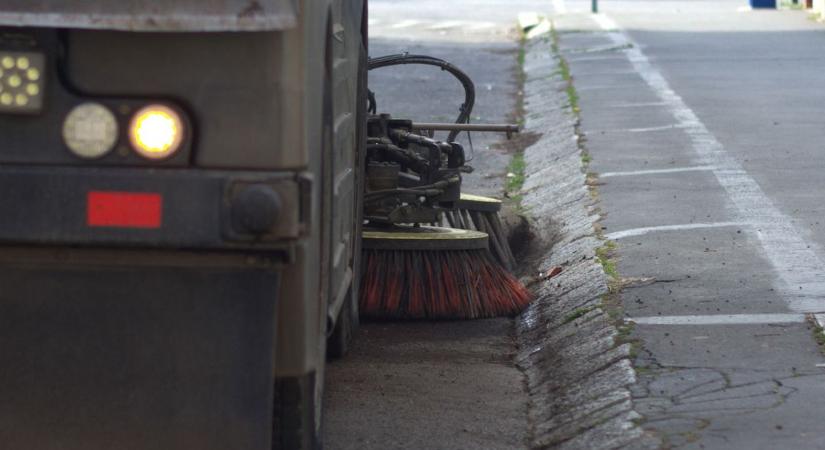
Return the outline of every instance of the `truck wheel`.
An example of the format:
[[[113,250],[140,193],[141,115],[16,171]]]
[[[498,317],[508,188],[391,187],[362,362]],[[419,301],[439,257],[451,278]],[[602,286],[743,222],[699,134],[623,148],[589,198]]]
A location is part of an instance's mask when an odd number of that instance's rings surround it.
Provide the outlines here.
[[[353,337],[357,324],[353,324],[358,320],[352,318],[353,312],[353,302],[352,295],[356,289],[351,288],[347,298],[342,306],[334,328],[327,341],[327,357],[330,359],[339,359],[346,355]]]
[[[313,450],[320,449],[320,436],[316,420],[316,372],[304,376],[279,378],[275,380],[274,393],[273,437],[272,448],[280,450]]]
[[[358,307],[361,276],[361,221],[363,206],[363,200],[361,196],[364,189],[365,171],[366,135],[367,63],[367,50],[362,42],[359,53],[359,69],[356,105],[356,118],[358,126],[356,137],[357,142],[355,147],[357,152],[355,160],[359,166],[356,170],[356,183],[355,188],[358,198],[355,203],[355,216],[353,220],[353,260],[352,264],[353,278],[347,299],[345,299],[337,318],[335,326],[327,341],[327,356],[331,359],[336,359],[345,356],[349,349],[350,344],[359,326],[359,316]]]

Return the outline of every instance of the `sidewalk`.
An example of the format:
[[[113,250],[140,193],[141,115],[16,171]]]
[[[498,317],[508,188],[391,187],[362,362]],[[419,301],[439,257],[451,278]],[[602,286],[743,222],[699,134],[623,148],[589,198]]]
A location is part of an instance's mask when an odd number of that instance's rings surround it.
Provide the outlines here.
[[[823,231],[819,227],[821,198],[814,194],[825,180],[811,169],[822,165],[822,93],[802,86],[825,73],[822,30],[795,11],[738,13],[736,2],[602,2],[607,15],[565,14],[554,18],[579,98],[584,144],[593,159],[589,170],[598,173],[606,235],[618,243],[618,273],[637,282],[621,294],[628,320],[636,323],[633,335],[641,345],[635,364],[641,380],[634,390],[635,405],[646,418],[644,428],[657,431],[674,448],[748,449],[825,448],[825,438],[818,432],[825,403],[825,373],[815,365],[824,361],[804,314],[825,308],[821,288]]]

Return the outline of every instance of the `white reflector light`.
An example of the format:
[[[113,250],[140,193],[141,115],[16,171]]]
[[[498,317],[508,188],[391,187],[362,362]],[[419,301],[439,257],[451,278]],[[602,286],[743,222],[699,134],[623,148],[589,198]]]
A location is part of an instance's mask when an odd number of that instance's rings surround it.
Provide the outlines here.
[[[113,149],[118,138],[118,126],[117,121],[113,113],[103,105],[95,103],[86,103],[73,108],[64,120],[63,129],[63,139],[68,148],[77,156],[88,159],[100,158]]]
[[[137,111],[130,122],[129,131],[129,137],[133,148],[141,155],[149,159],[157,160],[167,158],[176,152],[180,147],[184,132],[184,126],[179,114],[172,109],[162,105],[149,105]]]
[[[29,114],[41,112],[43,105],[44,80],[43,76],[45,65],[45,58],[42,54],[30,52],[14,52],[0,51],[0,113],[12,113]]]

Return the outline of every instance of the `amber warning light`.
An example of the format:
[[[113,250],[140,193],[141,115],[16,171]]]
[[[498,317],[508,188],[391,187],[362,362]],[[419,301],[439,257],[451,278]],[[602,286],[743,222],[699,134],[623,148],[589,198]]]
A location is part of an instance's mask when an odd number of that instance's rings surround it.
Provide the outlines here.
[[[172,109],[162,105],[150,105],[139,110],[132,118],[129,129],[129,135],[130,141],[135,151],[145,158],[153,160],[164,159],[171,156],[179,149],[182,142],[184,129],[181,117]]]
[[[162,196],[157,193],[144,193],[101,191],[92,191],[87,193],[87,225],[91,227],[108,227],[154,229],[160,228],[162,221]]]

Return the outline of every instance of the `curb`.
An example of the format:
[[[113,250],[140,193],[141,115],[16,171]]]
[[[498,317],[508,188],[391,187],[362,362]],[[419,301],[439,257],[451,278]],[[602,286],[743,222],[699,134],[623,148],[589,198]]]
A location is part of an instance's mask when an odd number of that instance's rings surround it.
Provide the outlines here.
[[[582,449],[651,449],[661,447],[658,439],[644,432],[636,423],[643,417],[634,411],[629,387],[637,381],[630,359],[630,344],[617,344],[618,331],[602,309],[602,297],[608,293],[608,279],[594,252],[603,242],[595,233],[594,225],[599,219],[587,186],[575,129],[577,120],[570,109],[565,91],[566,83],[558,72],[559,59],[554,55],[549,33],[531,37],[525,44],[525,131],[540,134],[540,139],[525,150],[526,173],[522,204],[537,221],[539,235],[555,234],[557,239],[549,253],[541,256],[541,274],[556,266],[563,267],[562,273],[534,285],[536,299],[516,321],[519,352],[515,361],[525,374],[529,399],[528,412],[529,444],[531,448]]]

